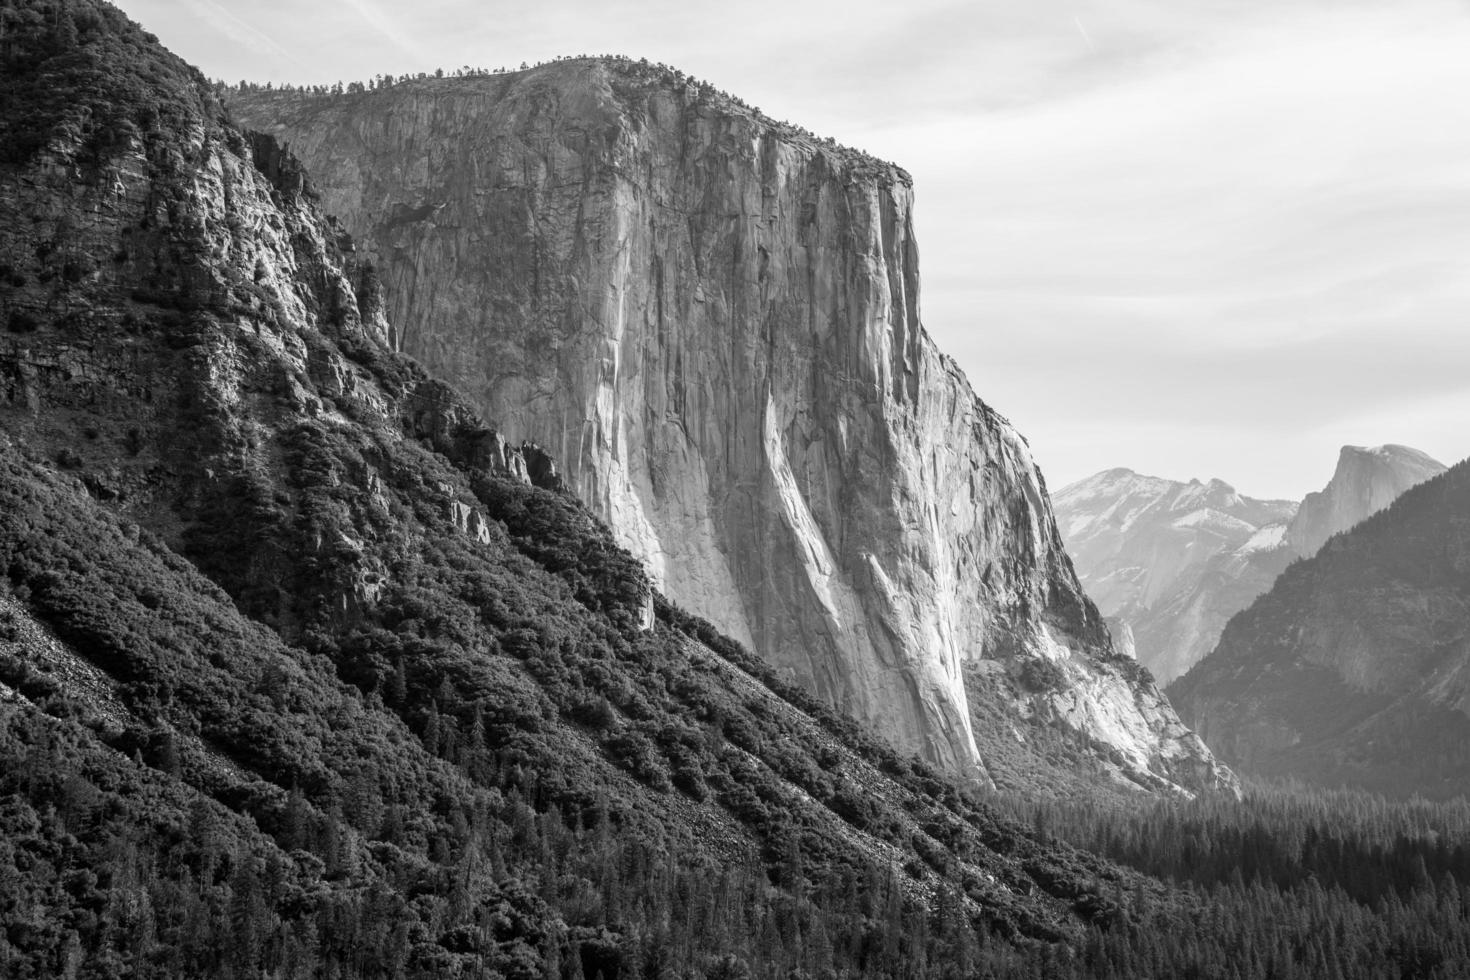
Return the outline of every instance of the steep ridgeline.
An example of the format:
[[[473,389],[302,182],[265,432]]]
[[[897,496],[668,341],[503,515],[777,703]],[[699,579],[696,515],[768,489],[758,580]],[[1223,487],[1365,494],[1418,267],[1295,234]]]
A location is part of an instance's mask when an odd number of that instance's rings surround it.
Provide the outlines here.
[[[645,573],[560,483],[544,453],[508,446],[447,386],[389,348],[373,277],[321,210],[298,165],[267,137],[246,138],[224,120],[203,79],[103,2],[60,0],[5,18],[0,94],[0,593],[0,971],[9,976],[690,976],[856,976],[939,975],[939,964],[1005,975],[1054,953],[1013,938],[1080,941],[1090,922],[1119,922],[1160,886],[1057,843],[1042,843],[781,681],[757,658],[667,603],[653,617]]]
[[[1212,650],[1228,620],[1266,590],[1293,559],[1312,555],[1333,534],[1344,531],[1380,510],[1407,489],[1444,470],[1444,466],[1417,450],[1391,445],[1373,448],[1343,446],[1333,477],[1321,491],[1309,494],[1301,504],[1245,498],[1221,480],[1180,482],[1139,475],[1128,469],[1109,470],[1065,488],[1056,495],[1058,523],[1085,589],[1104,614],[1132,628],[1139,659],[1161,683],[1169,684]]]
[[[921,328],[910,178],[902,171],[772,122],[670,72],[613,60],[570,60],[504,76],[427,79],[338,96],[256,91],[237,94],[231,107],[247,125],[275,134],[307,163],[326,199],[377,262],[402,347],[451,380],[509,435],[550,446],[569,484],[609,525],[674,600],[711,620],[821,698],[874,727],[899,746],[962,775],[1035,787],[1098,771],[1132,784],[1197,788],[1228,780],[1151,685],[1116,656],[1059,543],[1043,482],[1020,435],[983,403]],[[1041,743],[1060,735],[1090,747],[1052,766]]]
[[[1470,792],[1470,589],[1470,464],[1463,463],[1407,492],[1381,513],[1329,541],[1314,557],[1291,565],[1267,593],[1229,623],[1216,649],[1170,688],[1175,701],[1222,756],[1254,773],[1295,777],[1328,785],[1344,783],[1394,793],[1448,796]]]

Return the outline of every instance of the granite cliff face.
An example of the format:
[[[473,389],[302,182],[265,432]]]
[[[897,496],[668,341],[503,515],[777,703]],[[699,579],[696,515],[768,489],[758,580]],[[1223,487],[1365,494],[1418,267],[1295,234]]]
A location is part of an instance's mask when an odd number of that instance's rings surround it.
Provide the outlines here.
[[[1323,490],[1308,494],[1285,530],[1285,544],[1296,556],[1307,557],[1313,555],[1335,534],[1346,531],[1389,505],[1408,489],[1445,471],[1446,467],[1426,454],[1406,446],[1390,444],[1371,448],[1342,446],[1334,475]]]
[[[1128,469],[1109,470],[1064,488],[1056,496],[1058,523],[1085,589],[1104,614],[1129,624],[1135,637],[1138,658],[1164,685],[1174,681],[1213,649],[1229,619],[1266,591],[1292,560],[1313,555],[1333,534],[1346,531],[1386,506],[1407,489],[1445,470],[1443,465],[1417,450],[1392,445],[1373,448],[1343,446],[1335,473],[1326,486],[1301,502],[1257,500],[1242,496],[1221,480],[1180,482],[1139,475]]]
[[[377,262],[400,346],[452,381],[513,439],[535,439],[563,461],[565,480],[602,515],[674,600],[707,617],[825,698],[931,761],[984,781],[986,746],[976,744],[975,688],[1020,719],[1073,728],[1097,743],[1104,768],[1137,782],[1197,787],[1226,779],[1153,687],[1112,653],[1102,621],[1079,588],[1056,532],[1043,482],[1020,435],[981,401],[921,328],[912,191],[906,173],[763,118],[679,77],[620,63],[576,60],[497,77],[427,80],[330,98],[288,93],[244,93],[231,104],[243,122],[285,140],[314,174],[329,210],[342,218]],[[1055,665],[1058,682],[1038,689],[1021,682],[1021,666],[1041,659]]]
[[[769,667],[703,622],[662,603],[651,625],[647,575],[561,483],[544,450],[507,444],[448,386],[388,349],[375,278],[320,208],[299,167],[271,138],[242,135],[223,115],[209,83],[103,0],[61,0],[6,16],[0,58],[0,450],[0,959],[3,976],[119,975],[137,964],[155,976],[273,975],[540,976],[633,976],[650,963],[645,938],[670,935],[669,900],[694,910],[693,893],[792,895],[810,934],[830,936],[826,960],[793,935],[789,957],[771,937],[794,904],[762,898],[770,919],[735,903],[731,928],[686,915],[687,954],[662,937],[656,967],[674,976],[727,976],[756,961],[770,974],[874,974],[1015,939],[1082,942],[1092,920],[1121,915],[1146,880],[1056,842],[1042,842],[777,678]],[[876,968],[867,914],[877,896],[825,885],[884,873],[894,912],[926,923],[932,896],[955,893],[942,948],[897,943]]]
[[[1405,493],[1383,511],[1328,541],[1315,556],[1290,566],[1267,593],[1229,622],[1216,649],[1170,688],[1176,704],[1224,758],[1250,771],[1335,785],[1346,783],[1388,792],[1449,796],[1470,791],[1470,758],[1463,749],[1470,738],[1470,467],[1463,463]]]

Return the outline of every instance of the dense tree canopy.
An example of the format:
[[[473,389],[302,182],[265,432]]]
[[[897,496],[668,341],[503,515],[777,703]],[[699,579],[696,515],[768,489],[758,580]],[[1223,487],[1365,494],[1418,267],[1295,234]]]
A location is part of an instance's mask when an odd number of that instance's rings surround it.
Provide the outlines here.
[[[55,256],[90,239],[37,242],[19,210],[0,225],[0,651],[0,975],[19,977],[501,977],[512,978],[971,977],[1455,977],[1466,973],[1466,823],[1461,806],[1390,808],[1375,799],[1280,795],[1122,806],[1115,797],[1046,808],[968,793],[786,685],[739,644],[652,595],[642,569],[567,492],[487,462],[495,434],[418,366],[373,342],[362,326],[371,289],[277,147],[231,130],[202,79],[100,0],[3,1],[3,206],[20,209],[55,186],[46,148],[74,161],[130,158],[149,181],[118,239],[73,276]],[[76,169],[56,203],[96,192],[102,167]],[[266,269],[262,241],[283,228],[281,269]],[[218,214],[199,211],[218,182]]]

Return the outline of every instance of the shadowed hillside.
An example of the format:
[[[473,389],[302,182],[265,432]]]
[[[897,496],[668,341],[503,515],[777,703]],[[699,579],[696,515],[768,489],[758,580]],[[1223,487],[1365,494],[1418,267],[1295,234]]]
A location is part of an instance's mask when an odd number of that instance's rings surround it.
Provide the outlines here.
[[[1456,795],[1470,791],[1470,722],[1467,677],[1470,631],[1470,467],[1463,463],[1407,492],[1380,514],[1329,540],[1314,557],[1289,566],[1272,589],[1230,622],[1215,650],[1170,689],[1181,711],[1224,757],[1252,772],[1293,776],[1325,785],[1350,784],[1398,794]]]
[[[708,626],[655,599],[639,564],[562,488],[552,460],[534,447],[507,445],[449,388],[390,350],[376,277],[320,209],[300,167],[271,141],[233,129],[199,77],[106,5],[78,1],[6,7],[5,92],[37,92],[4,104],[12,154],[0,172],[0,427],[0,663],[5,842],[0,867],[7,974],[62,975],[73,962],[184,977],[256,968],[288,976],[334,969],[356,975],[620,975],[636,967],[718,972],[726,955],[780,969],[891,971],[899,963],[1010,956],[1009,941],[1063,939],[1119,909],[1099,896],[1100,882],[1132,876],[1071,849],[1041,844],[808,699]]]

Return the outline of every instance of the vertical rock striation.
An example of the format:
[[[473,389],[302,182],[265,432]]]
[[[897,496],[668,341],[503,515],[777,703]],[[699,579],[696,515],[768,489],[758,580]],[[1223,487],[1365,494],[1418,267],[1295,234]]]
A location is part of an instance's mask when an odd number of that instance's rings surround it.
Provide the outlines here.
[[[233,109],[246,124],[278,135],[308,165],[329,209],[357,234],[379,269],[399,344],[470,396],[510,439],[535,439],[563,463],[563,478],[603,516],[674,600],[713,621],[825,698],[925,758],[984,781],[969,684],[1023,716],[1081,731],[1134,782],[1196,786],[1229,780],[1146,680],[1113,653],[1100,617],[1081,593],[1053,521],[1045,488],[1022,437],[982,401],[921,328],[911,181],[903,171],[770,121],[678,76],[616,62],[576,59],[499,77],[427,80],[330,98],[278,92],[241,95]],[[1056,664],[1061,685],[1023,685],[1019,664],[1044,659]]]

